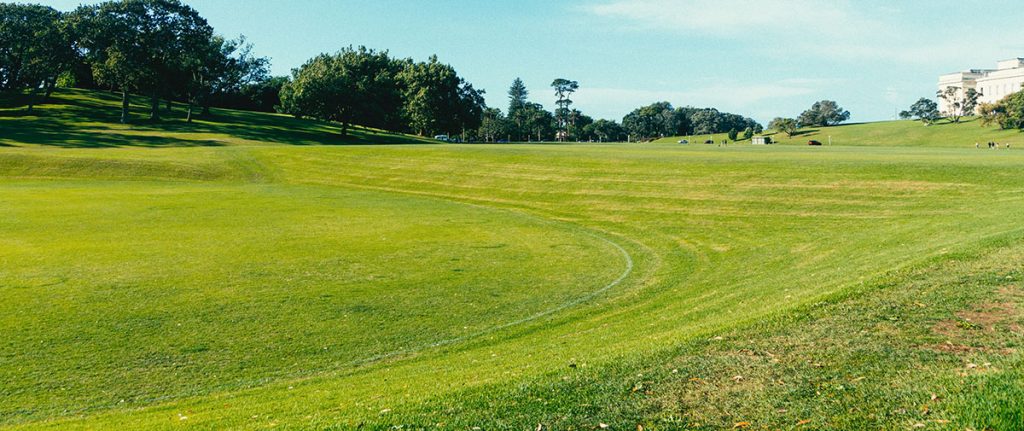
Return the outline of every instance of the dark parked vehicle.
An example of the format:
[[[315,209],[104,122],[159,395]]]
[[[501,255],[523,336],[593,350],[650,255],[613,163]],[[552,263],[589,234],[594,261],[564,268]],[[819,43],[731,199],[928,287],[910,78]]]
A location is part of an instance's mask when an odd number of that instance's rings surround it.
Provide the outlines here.
[[[707,140],[703,142],[705,143],[704,144],[712,145],[716,143],[712,140]]]
[[[808,140],[808,145],[813,146],[820,146],[823,144],[819,141],[815,140],[810,140],[809,142]]]

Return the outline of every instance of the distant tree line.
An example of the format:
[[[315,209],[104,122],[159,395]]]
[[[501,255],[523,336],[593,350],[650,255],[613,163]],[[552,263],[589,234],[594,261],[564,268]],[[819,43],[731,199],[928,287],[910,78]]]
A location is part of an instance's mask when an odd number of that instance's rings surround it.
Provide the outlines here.
[[[114,91],[121,95],[121,122],[128,122],[133,93],[148,97],[149,120],[156,121],[176,103],[184,103],[187,121],[208,113],[211,107],[277,112],[340,123],[343,135],[354,125],[432,136],[442,134],[467,140],[490,141],[638,141],[673,135],[727,133],[735,140],[741,132],[746,139],[763,130],[761,125],[749,118],[708,108],[680,107],[661,102],[638,108],[618,122],[592,118],[574,107],[573,95],[581,87],[577,81],[559,77],[551,82],[555,109],[551,112],[529,98],[529,92],[521,79],[515,79],[509,89],[507,112],[485,106],[482,89],[478,89],[434,55],[426,61],[394,58],[387,52],[361,47],[346,47],[335,53],[318,55],[292,71],[291,76],[270,76],[269,59],[253,54],[253,45],[243,36],[232,39],[219,35],[197,11],[178,0],[112,0],[63,12],[41,5],[0,3],[0,91],[21,94],[30,112],[37,103],[45,103],[58,85]]]
[[[198,12],[177,0],[121,0],[81,6],[70,12],[62,12],[42,5],[0,3],[0,90],[7,92],[28,92],[29,112],[35,103],[45,102],[57,85],[118,91],[122,94],[121,121],[127,123],[130,103],[129,93],[150,96],[150,120],[160,119],[162,99],[167,101],[166,108],[172,110],[172,101],[184,101],[188,106],[188,119],[192,120],[192,107],[201,107],[204,114],[213,105],[268,111],[273,111],[282,79],[269,76],[269,59],[252,55],[252,47],[244,37],[229,39],[217,34]]]
[[[744,132],[749,129],[751,137],[754,133],[761,133],[763,127],[753,119],[735,114],[721,112],[714,108],[695,108],[690,106],[675,108],[668,102],[658,102],[653,104],[637,108],[625,116],[622,123],[625,130],[631,137],[637,140],[643,140],[666,136],[697,135],[734,132],[734,138],[740,130]]]

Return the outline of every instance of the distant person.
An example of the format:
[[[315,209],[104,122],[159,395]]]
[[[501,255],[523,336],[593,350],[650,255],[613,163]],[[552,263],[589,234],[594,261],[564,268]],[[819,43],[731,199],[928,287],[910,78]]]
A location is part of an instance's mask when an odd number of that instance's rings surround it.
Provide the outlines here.
[[[976,149],[979,149],[980,147],[980,143],[976,142],[975,147],[976,145]]]
[[[1010,149],[1010,143],[1008,143],[1005,145],[1006,149]]]

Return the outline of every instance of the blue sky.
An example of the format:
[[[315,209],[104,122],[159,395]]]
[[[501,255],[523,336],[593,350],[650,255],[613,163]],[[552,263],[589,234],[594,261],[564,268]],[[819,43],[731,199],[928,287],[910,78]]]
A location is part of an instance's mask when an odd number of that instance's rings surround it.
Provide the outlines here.
[[[207,18],[220,34],[249,36],[259,54],[272,58],[274,74],[285,74],[314,55],[354,44],[389,50],[393,55],[423,60],[435,53],[477,87],[487,89],[487,104],[505,109],[507,87],[516,76],[525,80],[533,100],[551,108],[554,97],[547,84],[561,76],[581,82],[575,106],[593,117],[619,119],[637,106],[666,99],[676,105],[711,106],[766,122],[776,116],[794,116],[818,99],[833,99],[852,112],[854,121],[887,120],[920,97],[934,95],[938,74],[965,69],[994,67],[996,60],[1024,56],[1024,10],[1017,1],[993,0],[975,2],[955,1],[697,0],[582,0],[578,1],[386,0],[185,0]],[[64,10],[78,6],[79,0],[36,0]]]

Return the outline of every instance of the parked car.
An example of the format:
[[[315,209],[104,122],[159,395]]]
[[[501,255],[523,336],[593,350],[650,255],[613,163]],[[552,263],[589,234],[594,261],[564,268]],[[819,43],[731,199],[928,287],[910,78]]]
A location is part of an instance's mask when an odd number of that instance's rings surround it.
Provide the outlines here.
[[[808,145],[813,146],[820,146],[823,144],[819,141],[815,140],[810,140],[809,142],[808,140]]]
[[[682,139],[677,142],[680,144],[689,144],[689,141],[685,139]]]
[[[710,145],[714,145],[715,144],[714,140],[707,140],[703,142],[705,143],[704,144]]]
[[[448,135],[436,135],[435,134],[434,139],[437,140],[445,142],[450,142],[450,139]]]

